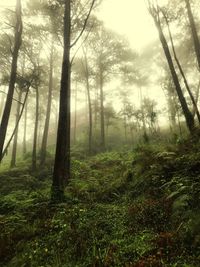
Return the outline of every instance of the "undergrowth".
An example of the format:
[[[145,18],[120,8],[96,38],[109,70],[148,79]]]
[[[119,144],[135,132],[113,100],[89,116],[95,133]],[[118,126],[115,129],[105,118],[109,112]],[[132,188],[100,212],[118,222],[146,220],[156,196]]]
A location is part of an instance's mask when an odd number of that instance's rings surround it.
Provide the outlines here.
[[[99,154],[87,159],[72,161],[72,177],[65,193],[65,202],[57,205],[53,204],[49,201],[52,168],[50,163],[44,170],[39,170],[34,173],[30,172],[26,162],[13,170],[8,170],[3,167],[0,171],[0,228],[0,255],[1,261],[0,266],[11,267],[90,267],[108,267],[112,266],[139,267],[181,266],[190,267],[200,266],[200,170],[200,151],[199,146],[192,146],[189,142],[175,147],[158,147],[149,145],[141,146],[133,151],[125,153],[112,152]]]

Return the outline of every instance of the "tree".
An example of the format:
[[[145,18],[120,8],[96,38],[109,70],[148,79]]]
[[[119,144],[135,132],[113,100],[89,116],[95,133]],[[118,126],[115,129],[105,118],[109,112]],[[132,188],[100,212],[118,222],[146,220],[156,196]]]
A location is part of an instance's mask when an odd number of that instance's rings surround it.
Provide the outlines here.
[[[198,109],[197,104],[194,97],[192,92],[188,83],[188,81],[181,65],[176,52],[173,39],[172,36],[168,19],[164,11],[162,9],[162,13],[167,25],[170,39],[173,53],[174,54],[174,58],[177,64],[179,70],[184,82],[186,88],[191,99],[195,112],[196,112],[199,123],[200,123],[200,114]]]
[[[160,40],[164,51],[173,80],[178,97],[182,108],[183,113],[185,117],[187,126],[191,134],[193,133],[194,129],[194,119],[189,109],[185,98],[183,94],[182,90],[174,64],[172,58],[168,44],[163,31],[162,28],[160,14],[161,11],[160,8],[155,6],[149,2],[149,11],[154,21],[156,27],[158,31]]]
[[[91,48],[91,52],[93,56],[94,64],[95,68],[97,85],[99,89],[100,115],[100,144],[102,152],[106,148],[105,131],[105,88],[106,84],[110,81],[111,77],[119,77],[123,71],[123,68],[128,65],[133,63],[136,57],[135,53],[131,50],[127,41],[121,36],[105,28],[102,22],[98,22],[93,33],[90,36],[89,40]]]
[[[45,162],[46,158],[46,156],[47,141],[49,128],[51,109],[52,99],[53,81],[53,62],[54,50],[53,39],[52,41],[50,54],[50,58],[49,77],[48,94],[47,106],[46,113],[45,124],[43,133],[41,149],[40,154],[40,163],[41,167]]]
[[[69,0],[65,0],[64,9],[64,31],[63,29],[64,47],[61,78],[60,95],[60,102],[59,115],[58,126],[56,150],[53,175],[52,194],[52,199],[61,201],[63,199],[64,189],[65,185],[68,180],[70,176],[70,75],[71,70],[70,61],[70,56],[71,24],[71,4]]]
[[[87,22],[96,0],[92,0],[92,2],[89,11],[84,21],[82,29],[79,33],[77,37],[71,42],[71,0],[64,0],[64,19],[63,32],[64,46],[62,68],[61,74],[60,97],[60,103],[58,125],[56,148],[54,167],[53,175],[52,192],[52,200],[59,201],[63,199],[65,185],[69,181],[70,177],[70,128],[71,124],[70,119],[70,115],[71,107],[70,109],[71,87],[71,71],[70,50],[78,41],[81,37],[87,25]]]
[[[16,166],[16,159],[17,149],[18,133],[18,127],[19,129],[18,125],[14,136],[13,145],[11,160],[11,162],[10,167],[12,168]],[[16,120],[15,124],[16,126],[20,115],[20,111],[21,105],[22,95],[23,91],[21,90],[19,90],[18,95],[18,100],[16,112]]]
[[[191,9],[190,0],[185,0],[186,6],[187,11],[190,24],[192,34],[193,42],[195,50],[197,60],[198,64],[199,72],[200,70],[200,41],[198,35],[196,26],[192,11]]]
[[[21,7],[21,0],[16,0],[16,9],[15,13],[16,17],[15,31],[14,38],[14,46],[12,54],[11,72],[10,73],[9,87],[5,105],[0,127],[0,162],[2,159],[3,148],[4,146],[7,129],[9,119],[11,110],[13,97],[15,86],[17,71],[17,62],[20,48],[22,40],[22,32],[23,24],[22,26]]]

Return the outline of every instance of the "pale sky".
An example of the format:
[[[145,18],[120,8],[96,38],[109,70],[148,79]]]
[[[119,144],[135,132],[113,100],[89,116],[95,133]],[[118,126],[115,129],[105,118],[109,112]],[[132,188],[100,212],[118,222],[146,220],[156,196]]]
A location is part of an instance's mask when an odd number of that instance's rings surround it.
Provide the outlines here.
[[[138,50],[140,50],[147,45],[153,40],[157,38],[157,33],[152,19],[148,13],[145,3],[145,0],[104,0],[101,7],[100,16],[103,21],[105,21],[105,25],[110,28],[119,33],[126,35],[132,47]]]
[[[99,15],[100,19],[104,21],[106,26],[111,29],[121,34],[126,36],[130,42],[131,46],[135,49],[140,50],[157,37],[157,34],[152,20],[147,11],[145,4],[145,0],[103,0],[100,10]],[[16,0],[0,0],[0,9],[7,7],[15,6]],[[22,0],[22,3],[26,1]]]

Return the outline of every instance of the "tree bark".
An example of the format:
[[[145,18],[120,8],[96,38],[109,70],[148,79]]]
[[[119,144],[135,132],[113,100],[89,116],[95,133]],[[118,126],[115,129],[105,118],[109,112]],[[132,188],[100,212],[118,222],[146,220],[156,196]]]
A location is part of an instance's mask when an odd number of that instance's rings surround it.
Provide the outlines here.
[[[70,98],[71,90],[70,85],[71,75],[70,52],[70,43],[71,21],[70,15],[71,13],[71,3],[69,0],[65,0],[64,23],[64,47],[63,58],[61,79],[60,92],[60,102],[59,115],[57,137],[56,150],[54,168],[53,175],[52,192],[51,199],[54,201],[62,201],[64,194],[64,189],[66,184],[70,178]]]
[[[16,21],[15,30],[14,43],[14,47],[12,56],[11,71],[8,92],[5,105],[3,114],[0,127],[0,162],[2,158],[2,155],[4,145],[7,129],[11,110],[13,97],[16,79],[17,69],[17,64],[18,56],[22,40],[21,41],[22,33],[22,28],[23,28],[21,16],[21,0],[17,0],[16,3]]]
[[[38,88],[35,88],[36,98],[36,106],[35,117],[34,134],[33,144],[32,157],[32,171],[35,171],[37,167],[37,144],[38,132],[39,116],[39,95]]]
[[[15,125],[17,125],[17,127],[14,138],[13,143],[13,145],[12,154],[10,167],[12,168],[16,166],[16,159],[17,149],[18,133],[19,125],[17,123],[19,119],[20,114],[20,110],[22,97],[22,90],[20,90],[19,93],[18,100],[19,102],[17,104],[16,117],[16,121]]]
[[[49,80],[49,85],[48,98],[46,114],[46,117],[44,129],[42,140],[40,160],[40,163],[41,167],[44,163],[45,165],[46,155],[47,143],[49,128],[50,119],[51,109],[52,100],[53,82],[53,52],[54,48],[53,45],[53,41],[52,41],[50,57],[50,63]]]
[[[199,70],[200,72],[200,41],[198,36],[197,29],[195,23],[195,22],[191,8],[190,2],[189,0],[185,0],[187,12],[188,14],[188,18],[189,20],[192,33],[192,35],[194,46],[195,51],[198,64]]]

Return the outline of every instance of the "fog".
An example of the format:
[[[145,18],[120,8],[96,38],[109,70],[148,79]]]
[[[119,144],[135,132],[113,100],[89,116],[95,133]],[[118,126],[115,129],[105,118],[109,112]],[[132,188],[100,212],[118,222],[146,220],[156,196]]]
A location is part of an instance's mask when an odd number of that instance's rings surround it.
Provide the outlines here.
[[[0,0],[0,228],[0,266],[11,267],[146,267],[178,266],[198,267],[200,258],[200,110],[200,0]]]
[[[184,117],[175,91],[171,93],[173,82],[170,76],[170,71],[154,20],[148,9],[148,1],[137,1],[127,0],[123,1],[109,0],[99,2],[93,9],[81,38],[71,50],[70,54],[72,62],[71,83],[71,143],[87,150],[88,136],[90,129],[93,136],[93,151],[100,150],[102,123],[102,115],[107,142],[107,150],[130,144],[134,146],[141,142],[144,132],[148,131],[152,139],[162,139],[162,132],[171,131],[178,135],[184,131],[179,128],[185,129]],[[39,152],[44,131],[49,83],[49,79],[53,79],[52,84],[53,89],[51,99],[50,124],[48,136],[48,146],[54,151],[55,147],[59,114],[59,95],[63,48],[63,41],[61,21],[48,11],[46,4],[51,6],[53,12],[60,12],[58,16],[63,17],[62,10],[57,6],[56,1],[24,1],[22,3],[22,14],[23,28],[21,53],[19,50],[18,76],[31,75],[31,71],[37,66],[42,70],[39,72],[40,80],[38,84],[38,109],[36,113],[36,94],[35,87],[31,85],[28,101],[28,109],[26,118],[22,115],[19,123],[18,146],[22,150],[22,143],[27,142],[30,152],[32,147],[35,115],[38,111],[37,148]],[[13,48],[14,43],[13,30],[15,20],[13,16],[15,11],[16,1],[8,1],[2,0],[0,6],[2,31],[1,35],[2,45],[2,55],[7,53],[9,60],[5,60],[4,56],[1,63],[3,67],[1,75],[3,81],[1,87],[2,106],[1,111],[2,116],[9,84],[5,82],[9,75],[9,70],[12,57],[8,50]],[[198,82],[194,51],[193,49],[187,53],[188,38],[187,29],[183,31],[182,27],[189,21],[184,17],[180,17],[180,22],[172,18],[170,27],[176,48],[188,80],[192,91],[196,94]],[[80,32],[90,6],[89,0],[82,6],[72,6],[72,22],[71,43],[77,37]],[[15,121],[19,92],[19,86],[16,82],[12,108],[7,131],[6,140],[8,141],[15,128]],[[49,78],[49,61],[51,57],[51,32],[48,33],[48,25],[51,20],[53,24],[54,38],[52,78]],[[191,110],[193,109],[183,80],[179,75],[180,83]],[[174,6],[170,1],[159,1],[159,6],[168,9],[170,13]],[[173,53],[166,25],[162,22],[163,31],[172,54]],[[100,75],[98,61],[102,60],[102,65],[104,69],[102,73],[103,85],[99,84]],[[79,23],[74,19],[77,11]],[[183,40],[182,35],[187,34],[187,40]],[[26,97],[23,92],[22,100]],[[176,126],[172,126],[176,120]]]

